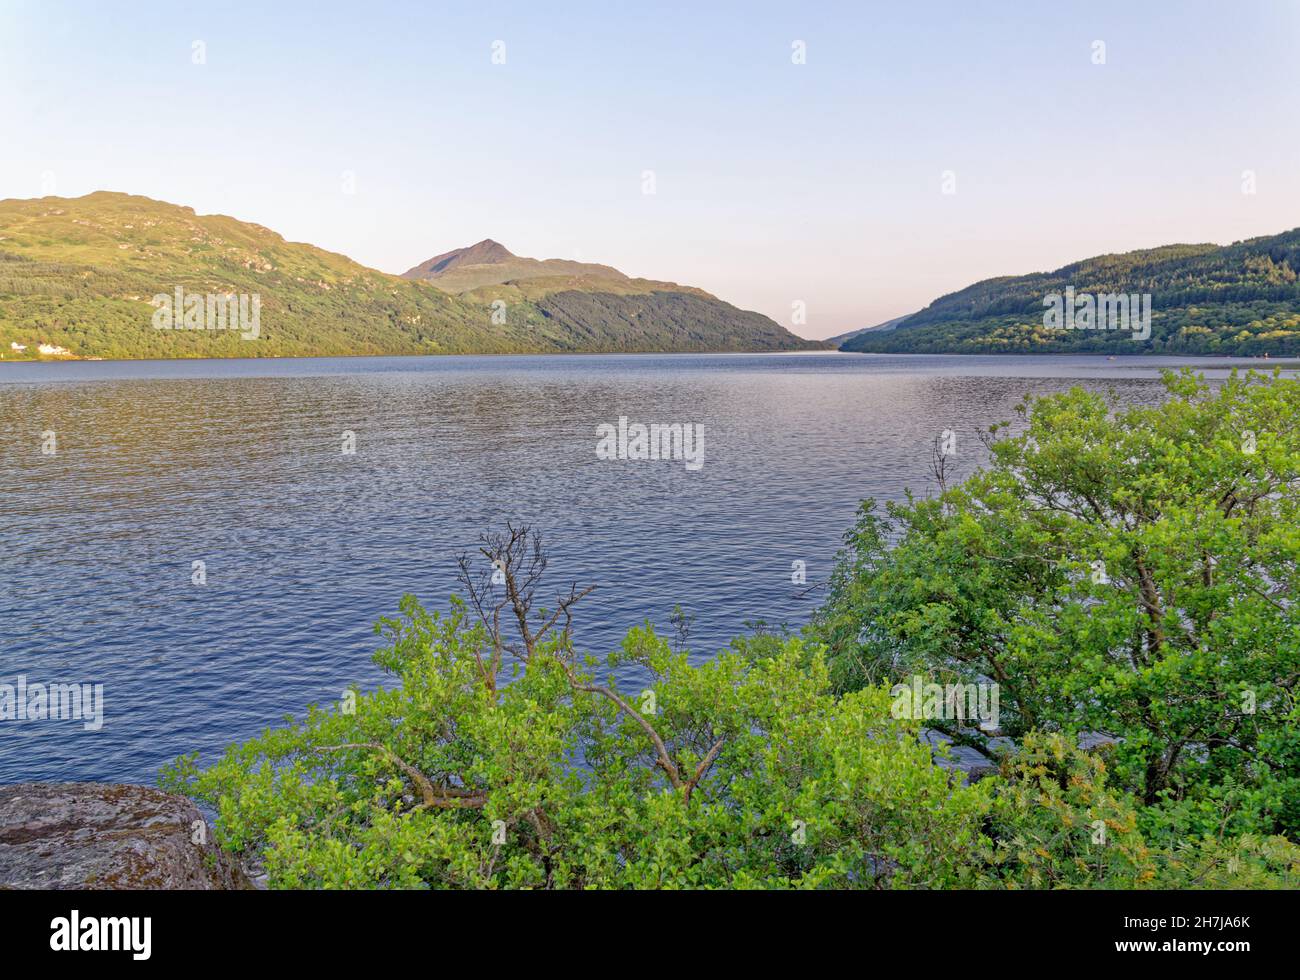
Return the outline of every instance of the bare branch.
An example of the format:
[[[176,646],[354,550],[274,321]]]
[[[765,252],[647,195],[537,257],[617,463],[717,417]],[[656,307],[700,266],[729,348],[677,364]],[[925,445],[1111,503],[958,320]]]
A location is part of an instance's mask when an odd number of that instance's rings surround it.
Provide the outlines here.
[[[579,593],[575,582],[571,587],[570,594],[566,597],[557,597],[557,608],[555,612],[541,627],[536,633],[535,640],[540,641],[555,625],[562,615],[565,619],[565,627],[563,632],[567,634],[571,623],[570,607],[596,589],[595,585],[588,586]]]

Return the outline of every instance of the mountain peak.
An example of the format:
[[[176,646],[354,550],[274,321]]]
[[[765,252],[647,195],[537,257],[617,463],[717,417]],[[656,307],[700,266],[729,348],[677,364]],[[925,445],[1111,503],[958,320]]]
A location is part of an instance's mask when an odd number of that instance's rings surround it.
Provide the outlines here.
[[[481,241],[467,248],[458,250],[461,264],[485,264],[506,261],[516,256],[499,243],[489,238]]]
[[[426,278],[438,275],[460,266],[469,265],[487,265],[505,263],[515,258],[514,254],[493,239],[485,239],[475,244],[440,254],[414,267],[403,275],[407,278]]]

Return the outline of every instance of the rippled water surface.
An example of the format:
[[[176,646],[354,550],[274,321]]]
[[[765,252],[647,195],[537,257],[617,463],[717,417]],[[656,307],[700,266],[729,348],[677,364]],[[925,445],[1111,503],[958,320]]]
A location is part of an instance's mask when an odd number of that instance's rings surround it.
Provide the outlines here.
[[[957,432],[959,473],[980,462],[976,432],[1010,417],[1021,396],[1079,385],[1114,390],[1127,402],[1160,399],[1159,368],[1187,362],[1220,377],[1229,362],[1097,357],[949,357],[801,354],[795,355],[470,357],[0,364],[0,681],[103,683],[106,723],[97,733],[69,721],[0,721],[0,783],[39,779],[153,781],[159,766],[185,751],[214,752],[316,702],[333,701],[349,683],[375,684],[373,623],[409,591],[440,609],[454,587],[455,557],[509,517],[541,527],[551,549],[551,585],[594,582],[598,591],[578,607],[576,630],[581,646],[603,654],[629,626],[647,618],[664,628],[675,603],[694,617],[690,646],[699,657],[713,654],[753,619],[802,624],[817,599],[791,583],[792,561],[806,561],[810,583],[824,579],[859,500],[926,491],[932,441],[945,427]],[[703,425],[705,465],[694,473],[679,462],[604,461],[595,457],[596,426],[622,416],[633,421]],[[206,562],[207,585],[190,583],[195,560]],[[42,432],[56,433],[57,454],[42,455]],[[340,452],[345,429],[356,433],[356,455]]]

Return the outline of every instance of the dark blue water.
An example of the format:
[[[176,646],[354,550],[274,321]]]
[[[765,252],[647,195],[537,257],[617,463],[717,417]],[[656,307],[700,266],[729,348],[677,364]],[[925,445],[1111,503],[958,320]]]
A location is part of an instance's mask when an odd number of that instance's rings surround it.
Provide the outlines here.
[[[0,783],[42,779],[153,781],[160,765],[187,751],[212,754],[315,702],[335,701],[350,683],[375,684],[373,623],[409,591],[439,609],[455,586],[456,557],[508,518],[534,523],[548,539],[553,590],[575,581],[599,586],[578,608],[575,629],[581,648],[602,654],[645,618],[665,629],[675,604],[694,617],[689,646],[698,657],[713,655],[751,619],[802,625],[818,597],[791,583],[792,561],[805,561],[810,584],[824,579],[860,498],[898,499],[906,488],[926,491],[933,439],[945,428],[958,433],[957,475],[981,462],[976,431],[1010,417],[1019,398],[1080,383],[1148,403],[1161,398],[1157,369],[1176,360],[1092,357],[950,357],[795,354],[790,355],[473,357],[0,364],[0,681],[103,683],[106,721],[99,732],[65,720],[0,721]],[[622,416],[636,422],[704,426],[704,464],[694,473],[677,461],[598,460],[595,426]],[[57,454],[42,455],[42,432],[56,432]],[[191,583],[193,561],[206,563],[207,585]],[[340,452],[345,429],[356,433],[355,455]],[[1220,376],[1227,361],[1199,363]]]

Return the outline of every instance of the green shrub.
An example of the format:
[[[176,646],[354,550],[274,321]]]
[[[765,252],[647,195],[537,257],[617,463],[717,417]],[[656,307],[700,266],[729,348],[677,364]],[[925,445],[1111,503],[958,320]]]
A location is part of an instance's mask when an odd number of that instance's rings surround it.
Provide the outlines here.
[[[221,846],[266,869],[273,887],[460,887],[467,888],[946,887],[972,883],[987,843],[980,834],[991,796],[986,786],[968,787],[936,762],[913,722],[892,717],[884,688],[832,697],[822,653],[797,638],[743,645],[697,666],[647,626],[633,629],[602,669],[635,664],[649,680],[643,691],[623,691],[573,654],[566,622],[577,592],[559,604],[560,613],[532,613],[525,538],[513,535],[495,555],[508,572],[505,587],[484,586],[467,574],[471,603],[453,600],[450,615],[428,614],[411,596],[402,600],[401,617],[380,623],[387,642],[374,659],[398,680],[396,687],[363,693],[336,709],[312,708],[304,720],[233,747],[210,769],[182,757],[165,775],[165,783],[212,805]],[[519,626],[513,636],[495,631],[501,616]]]
[[[1033,730],[1102,736],[1112,741],[1111,779],[1147,807],[1169,807],[1189,834],[1300,834],[1300,739],[1295,688],[1300,676],[1300,620],[1294,590],[1300,574],[1300,381],[1256,375],[1232,378],[1216,390],[1187,374],[1165,376],[1170,398],[1160,406],[1114,411],[1103,396],[1077,389],[1027,404],[1020,434],[992,441],[989,467],[931,499],[911,499],[880,514],[868,500],[832,578],[829,600],[817,615],[810,634],[828,647],[833,683],[844,691],[921,674],[999,684],[1002,733],[1018,740]],[[958,740],[989,751],[989,735],[956,721],[933,723]]]

